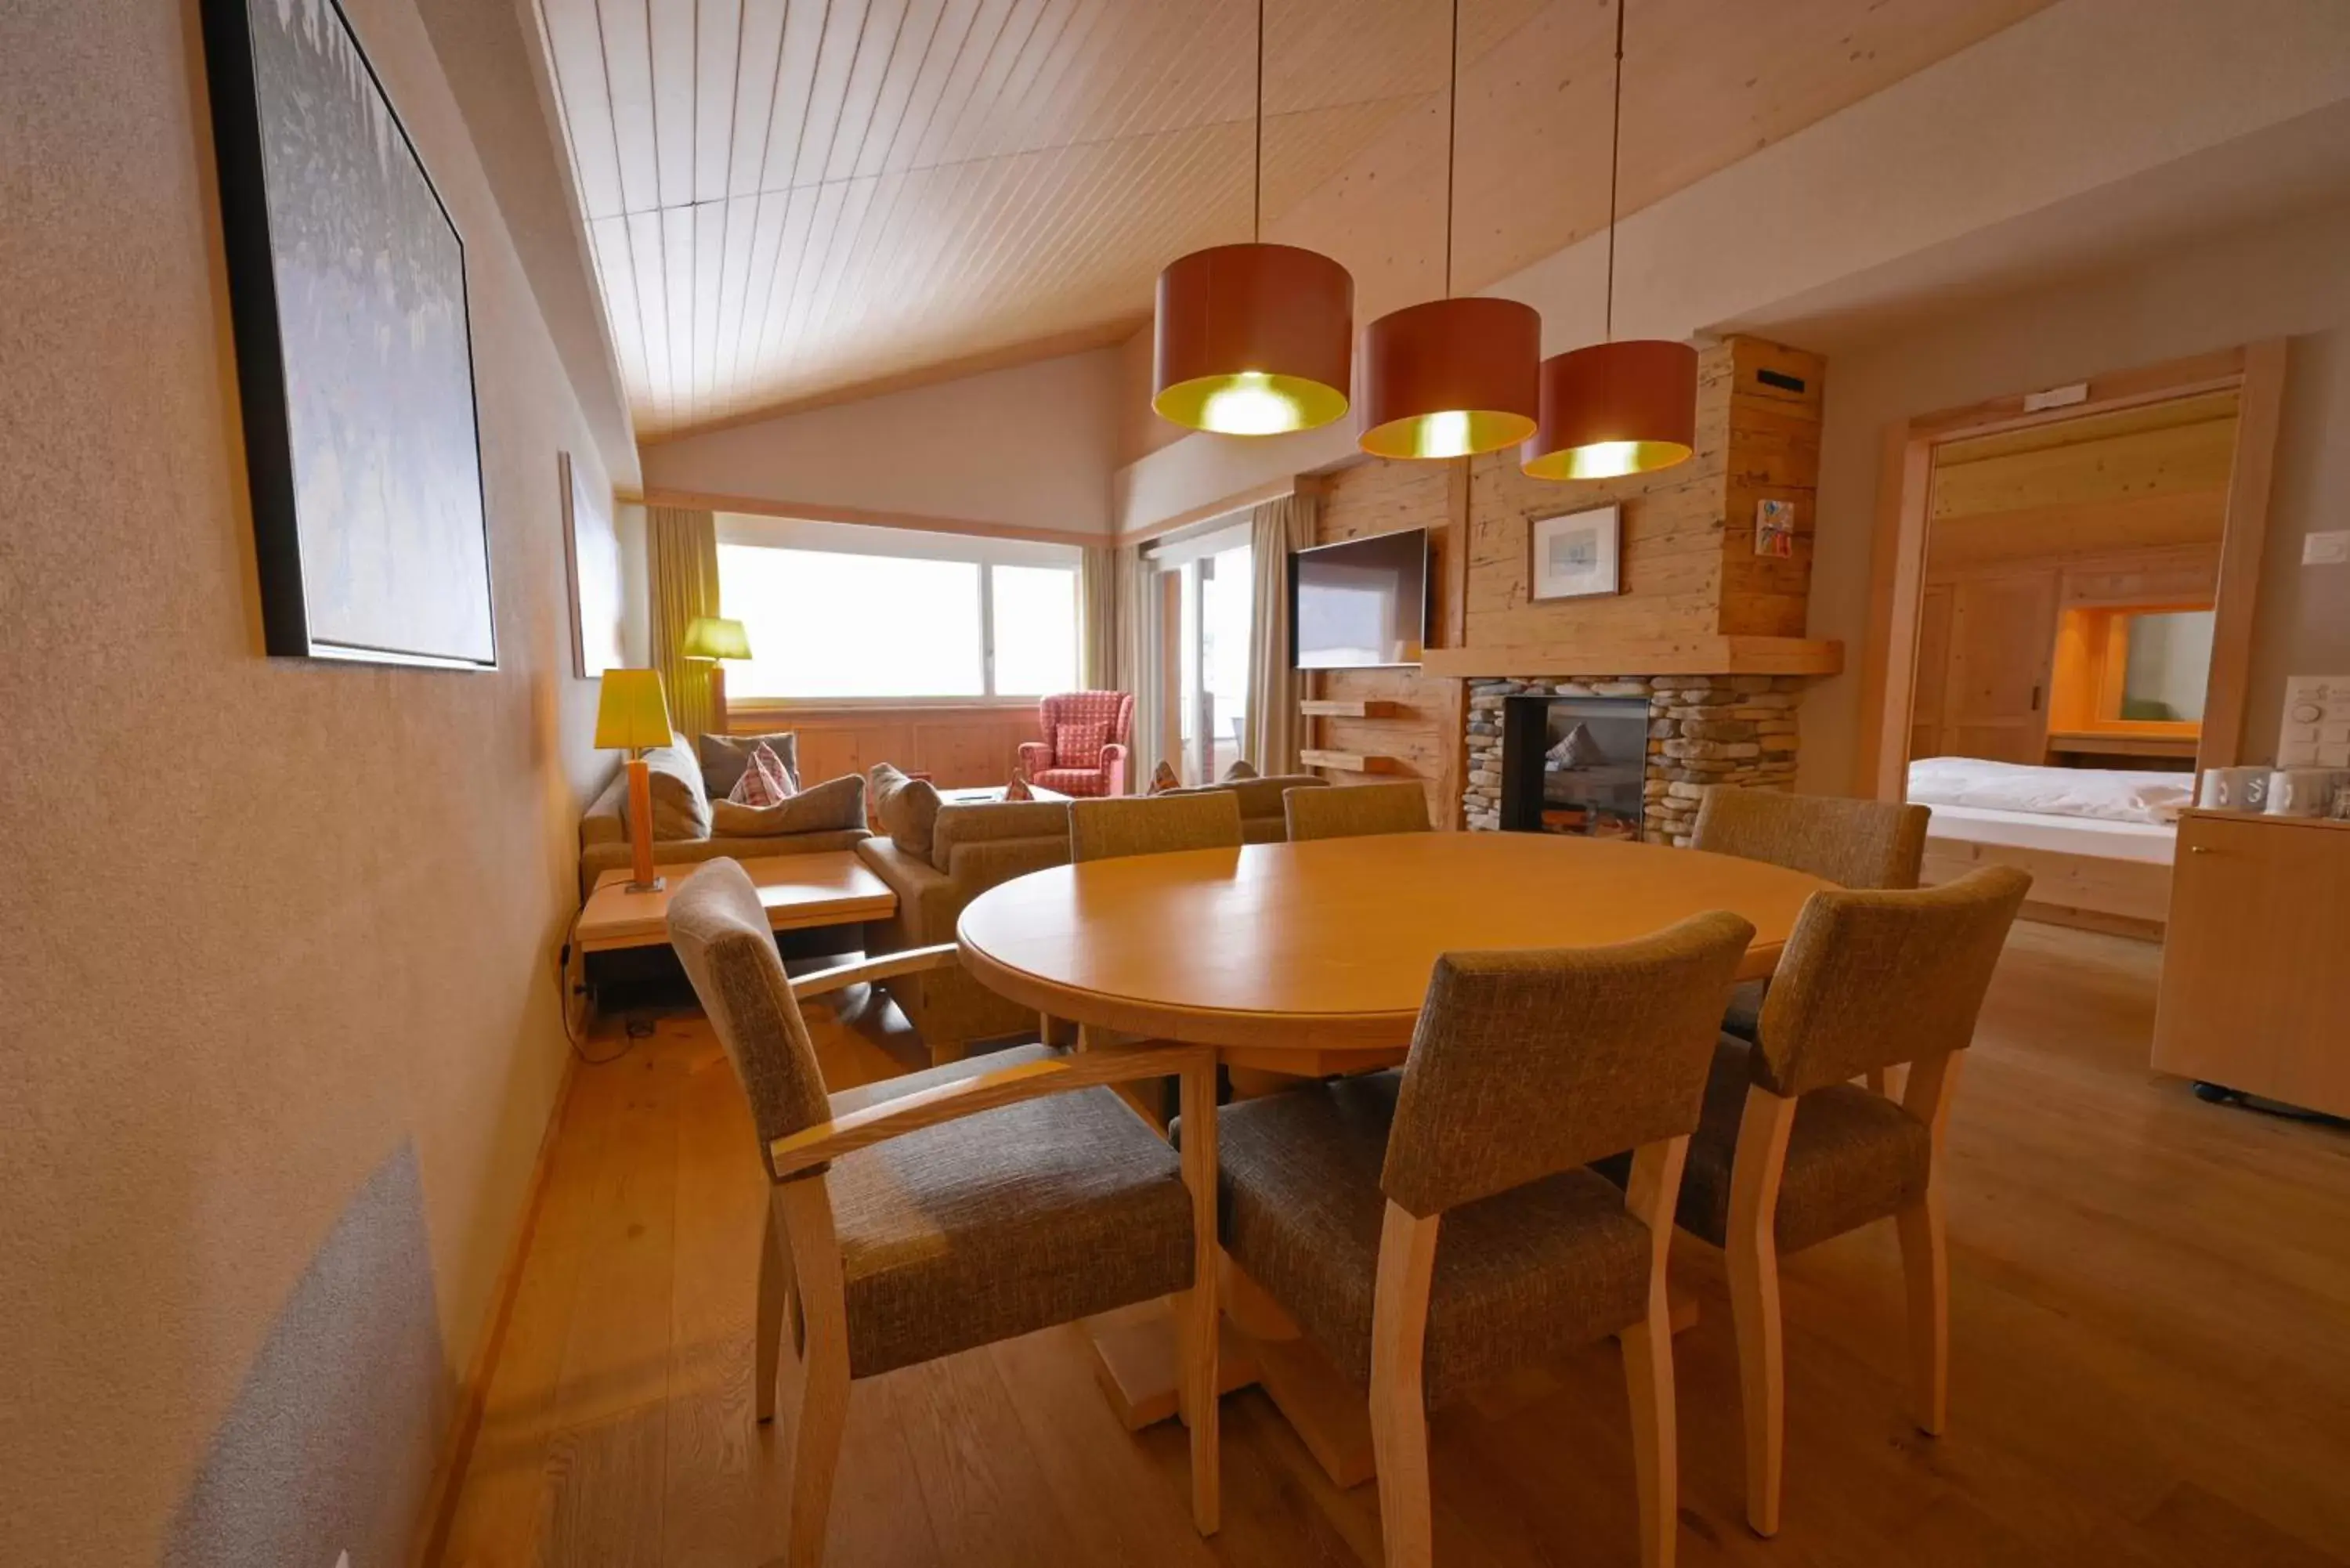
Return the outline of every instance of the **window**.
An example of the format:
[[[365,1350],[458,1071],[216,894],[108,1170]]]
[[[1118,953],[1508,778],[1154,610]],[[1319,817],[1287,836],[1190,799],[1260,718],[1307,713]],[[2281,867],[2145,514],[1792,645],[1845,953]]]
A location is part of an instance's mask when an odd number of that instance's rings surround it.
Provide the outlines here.
[[[754,658],[728,667],[728,691],[733,700],[885,700],[1033,697],[1076,686],[1078,634],[1077,552],[1070,547],[854,525],[727,516],[719,518],[719,577],[724,613],[743,620]]]

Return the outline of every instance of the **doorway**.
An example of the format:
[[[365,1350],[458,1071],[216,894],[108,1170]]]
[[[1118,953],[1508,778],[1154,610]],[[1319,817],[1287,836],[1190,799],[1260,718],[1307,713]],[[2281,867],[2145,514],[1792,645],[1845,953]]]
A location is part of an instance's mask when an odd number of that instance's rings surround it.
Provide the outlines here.
[[[1224,529],[1159,553],[1163,624],[1162,656],[1158,675],[1163,721],[1162,750],[1185,785],[1218,780],[1245,753],[1254,580],[1249,529]]]
[[[2022,395],[1905,421],[1887,431],[1864,688],[1858,792],[1884,799],[1909,798],[1913,762],[1948,757],[2012,765],[2191,772],[2236,761],[2241,745],[2244,688],[2282,378],[2283,344],[2275,341],[2099,379],[2063,390],[2061,407],[2038,408],[2051,394]]]

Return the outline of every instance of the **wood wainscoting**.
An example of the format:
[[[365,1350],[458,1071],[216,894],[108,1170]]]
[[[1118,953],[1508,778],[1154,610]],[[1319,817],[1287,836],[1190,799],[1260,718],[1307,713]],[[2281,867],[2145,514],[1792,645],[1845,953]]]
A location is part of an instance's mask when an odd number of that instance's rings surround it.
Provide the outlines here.
[[[796,732],[799,772],[804,784],[812,784],[887,763],[908,772],[925,774],[941,788],[1002,785],[1012,779],[1020,743],[1041,738],[1039,712],[1034,701],[963,703],[793,706],[737,701],[728,707],[725,728],[733,734]]]

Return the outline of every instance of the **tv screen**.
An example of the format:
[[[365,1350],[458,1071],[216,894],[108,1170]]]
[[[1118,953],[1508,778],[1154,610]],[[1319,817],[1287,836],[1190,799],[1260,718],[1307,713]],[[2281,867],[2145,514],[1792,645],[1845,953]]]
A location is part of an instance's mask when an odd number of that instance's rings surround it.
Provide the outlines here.
[[[1422,661],[1427,615],[1428,535],[1422,528],[1370,536],[1296,552],[1291,561],[1293,662],[1300,670],[1411,665]]]

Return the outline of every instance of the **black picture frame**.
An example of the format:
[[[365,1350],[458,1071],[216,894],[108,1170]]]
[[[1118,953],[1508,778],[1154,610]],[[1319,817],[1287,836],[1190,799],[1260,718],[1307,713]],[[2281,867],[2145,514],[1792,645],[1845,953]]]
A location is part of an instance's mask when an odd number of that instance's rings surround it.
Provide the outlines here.
[[[265,651],[268,655],[486,670],[498,667],[494,596],[463,239],[338,0],[307,0],[281,22],[277,0],[200,0]],[[287,48],[307,44],[343,99],[300,125],[271,109],[280,99],[308,110],[334,94],[281,95],[259,45],[266,42],[282,66]],[[329,400],[308,389],[339,373],[359,380],[365,356],[318,351],[372,325],[379,369],[400,359],[374,389],[342,383]],[[273,201],[269,136],[309,135],[305,159],[281,158],[280,188]],[[345,235],[345,219],[373,223],[398,244],[366,254]],[[333,154],[352,155],[354,132],[364,140],[357,178],[324,179]],[[324,276],[328,286],[290,302],[281,292],[281,259],[299,286]],[[423,291],[400,320],[390,317],[409,277]],[[446,229],[442,234],[400,223],[402,208]],[[338,226],[328,236],[303,231],[323,214]],[[308,30],[294,46],[261,29]],[[358,306],[357,317],[320,307],[338,301]],[[352,408],[363,411],[348,430],[337,418]],[[405,183],[411,174],[430,200],[428,208]],[[296,434],[307,413],[312,427],[305,447]],[[402,277],[400,261],[431,261]],[[363,513],[369,536],[354,545]],[[381,179],[364,178],[370,156]]]

